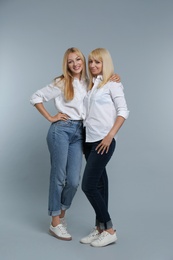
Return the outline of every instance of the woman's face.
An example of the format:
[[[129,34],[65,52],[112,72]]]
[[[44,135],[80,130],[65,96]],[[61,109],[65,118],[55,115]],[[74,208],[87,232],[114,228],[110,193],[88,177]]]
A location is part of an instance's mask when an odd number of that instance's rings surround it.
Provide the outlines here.
[[[67,62],[68,68],[71,72],[74,78],[75,77],[80,79],[81,73],[83,69],[83,62],[80,56],[76,53],[70,53],[67,58]]]
[[[89,69],[92,75],[95,76],[100,75],[102,74],[103,64],[101,61],[94,59],[90,58],[92,59],[89,59]]]

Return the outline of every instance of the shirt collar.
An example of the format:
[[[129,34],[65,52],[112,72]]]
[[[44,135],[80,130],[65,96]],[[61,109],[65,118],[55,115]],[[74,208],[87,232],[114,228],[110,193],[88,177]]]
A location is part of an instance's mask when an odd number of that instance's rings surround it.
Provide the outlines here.
[[[93,82],[94,84],[96,80],[101,81],[103,81],[103,76],[102,75],[98,75],[98,76],[93,78]]]

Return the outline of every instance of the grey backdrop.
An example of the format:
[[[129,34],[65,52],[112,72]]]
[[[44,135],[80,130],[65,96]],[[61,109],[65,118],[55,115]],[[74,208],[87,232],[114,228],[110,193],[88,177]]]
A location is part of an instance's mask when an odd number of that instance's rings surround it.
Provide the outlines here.
[[[106,259],[104,258],[123,260],[173,260],[172,242],[173,222],[173,191],[172,187],[173,123],[172,115],[173,109],[173,79],[172,75],[173,61],[173,0],[86,0],[0,0],[0,110],[0,161],[0,255],[3,260],[58,259]],[[73,240],[69,242],[60,241],[48,235],[48,230],[50,219],[47,215],[47,202],[49,175],[49,156],[46,143],[46,135],[50,124],[29,103],[29,99],[32,93],[49,83],[54,77],[60,74],[63,55],[66,49],[74,45],[81,49],[86,56],[93,48],[104,47],[109,50],[114,60],[115,70],[121,77],[124,87],[130,115],[119,135],[117,149],[108,167],[110,184],[110,211],[119,239],[116,245],[112,245],[101,249],[92,248],[79,243],[79,239],[90,231],[94,224],[94,213],[79,187],[71,209],[67,215],[69,230],[73,236]],[[54,114],[53,102],[46,106]]]

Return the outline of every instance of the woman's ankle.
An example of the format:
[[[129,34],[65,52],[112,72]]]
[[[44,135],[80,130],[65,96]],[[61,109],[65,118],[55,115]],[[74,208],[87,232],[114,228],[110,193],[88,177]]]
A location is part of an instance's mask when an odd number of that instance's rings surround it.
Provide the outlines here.
[[[55,227],[60,224],[60,217],[58,216],[53,216],[52,218],[52,222],[51,223],[53,227]]]
[[[60,218],[64,218],[65,216],[65,214],[66,210],[61,210],[61,214],[59,216]]]
[[[96,227],[97,231],[100,233],[104,232],[102,231],[104,230],[101,230],[97,225]]]
[[[106,231],[110,234],[113,235],[116,231],[112,228],[105,230]]]

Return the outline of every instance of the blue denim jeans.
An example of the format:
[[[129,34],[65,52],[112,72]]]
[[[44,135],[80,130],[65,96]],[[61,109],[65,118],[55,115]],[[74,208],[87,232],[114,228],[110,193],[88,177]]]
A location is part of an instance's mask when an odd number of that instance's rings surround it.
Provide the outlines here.
[[[66,121],[59,121],[52,123],[48,132],[47,138],[47,142],[50,154],[51,164],[50,180],[49,193],[48,214],[51,216],[56,216],[61,214],[61,210],[65,210],[69,208],[72,202],[74,196],[77,190],[79,184],[81,168],[82,164],[83,148],[83,125],[82,121],[74,120],[68,120]]]
[[[90,143],[85,143],[84,151],[86,160],[87,162],[84,172],[82,183],[82,189],[92,206],[95,212],[96,216],[96,226],[101,227],[99,228],[103,230],[111,228],[113,226],[112,223],[108,210],[108,179],[106,170],[106,166],[110,159],[115,149],[116,143],[114,139],[113,138],[111,145],[110,145],[108,153],[104,152],[104,154],[98,154],[96,150],[95,149],[97,146],[101,141]]]

